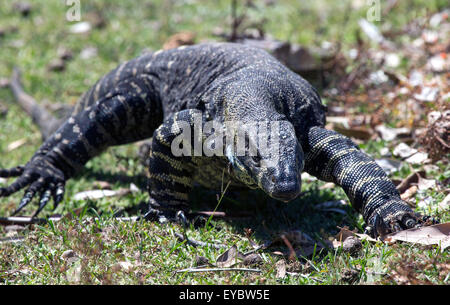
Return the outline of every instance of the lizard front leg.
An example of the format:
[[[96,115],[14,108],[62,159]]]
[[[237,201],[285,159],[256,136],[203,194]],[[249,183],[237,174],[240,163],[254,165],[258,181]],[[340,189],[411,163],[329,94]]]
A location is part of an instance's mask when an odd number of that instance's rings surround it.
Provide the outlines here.
[[[312,127],[308,133],[305,158],[305,170],[322,180],[333,182],[342,187],[346,193],[355,209],[362,214],[365,221],[369,227],[369,232],[373,235],[383,235],[389,232],[415,227],[420,221],[406,202],[402,201],[396,188],[381,168],[377,165],[375,161],[364,153],[348,138],[335,132],[318,127]]]
[[[148,163],[149,167],[149,174],[148,189],[150,197],[149,207],[149,211],[144,217],[148,219],[164,221],[166,219],[175,220],[177,212],[182,211],[184,215],[188,208],[188,196],[193,186],[193,175],[196,167],[192,164],[194,136],[195,135],[194,128],[199,127],[203,124],[204,118],[201,111],[191,109],[187,109],[176,113],[168,117],[160,127],[156,129],[153,135]],[[174,152],[174,149],[180,149],[181,145],[184,150],[180,153]],[[180,143],[176,138],[183,140]]]
[[[136,81],[134,88],[120,88],[113,94],[98,101],[93,105],[70,117],[40,148],[26,165],[8,170],[0,170],[0,177],[18,176],[17,180],[7,187],[0,188],[0,196],[7,196],[18,191],[28,186],[17,210],[13,213],[16,214],[32,201],[34,197],[40,194],[39,207],[32,217],[39,213],[53,197],[56,205],[63,199],[65,182],[88,161],[110,146],[124,144],[150,137],[152,133],[160,121],[160,107],[152,101],[145,99],[143,85]]]

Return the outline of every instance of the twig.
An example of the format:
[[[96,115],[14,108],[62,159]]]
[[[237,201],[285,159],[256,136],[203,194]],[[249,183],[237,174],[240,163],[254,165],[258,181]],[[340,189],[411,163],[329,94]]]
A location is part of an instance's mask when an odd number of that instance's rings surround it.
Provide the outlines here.
[[[24,237],[22,236],[16,236],[12,237],[9,237],[0,239],[0,244],[5,243],[15,243],[22,242],[24,241]]]
[[[289,260],[293,261],[295,260],[297,256],[295,251],[292,245],[289,241],[283,233],[280,237],[289,249]]]
[[[64,216],[56,216],[58,217],[43,218],[21,217],[0,217],[0,225],[9,225],[16,224],[21,225],[40,224],[44,224],[50,222],[48,221],[57,222],[64,218]],[[133,217],[116,217],[113,219],[120,221],[131,221],[129,222],[137,221],[141,218],[136,216],[135,216]],[[95,220],[99,219],[96,216],[95,218],[91,218],[92,219]],[[91,219],[89,217],[88,220],[90,220]]]
[[[198,241],[194,239],[188,238],[179,233],[175,232],[175,236],[181,241],[185,241],[186,239],[186,243],[196,247],[201,246],[199,247],[207,246],[211,246],[217,249],[229,248],[227,246],[222,244],[208,243],[200,241]]]
[[[177,270],[176,273],[182,273],[186,272],[190,273],[199,272],[211,272],[230,271],[238,271],[255,272],[259,273],[262,271],[259,269],[239,268],[186,268],[188,269]]]
[[[46,223],[49,221],[47,219],[41,218],[21,217],[0,217],[0,224],[3,225],[10,225],[17,224],[22,225],[37,224],[41,224]],[[62,217],[58,217],[54,218],[49,218],[49,220],[55,221],[59,221]]]

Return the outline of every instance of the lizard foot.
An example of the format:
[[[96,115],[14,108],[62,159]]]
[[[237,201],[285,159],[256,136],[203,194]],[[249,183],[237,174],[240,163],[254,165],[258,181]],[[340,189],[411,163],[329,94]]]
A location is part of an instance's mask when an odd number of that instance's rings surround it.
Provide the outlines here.
[[[9,169],[0,169],[0,177],[18,177],[13,183],[6,187],[0,188],[0,197],[6,197],[28,186],[21,200],[17,209],[13,212],[13,216],[17,214],[26,206],[31,202],[33,198],[39,196],[39,207],[32,216],[33,217],[39,214],[53,197],[54,203],[54,210],[63,199],[65,188],[65,180],[64,173],[45,158],[36,158],[24,166],[20,166]]]
[[[380,207],[372,213],[372,217],[369,218],[368,225],[365,230],[365,233],[375,238],[378,237],[382,237],[390,233],[397,232],[403,230],[425,226],[439,223],[439,220],[429,216],[424,216],[413,212],[405,202],[401,201],[384,205]]]

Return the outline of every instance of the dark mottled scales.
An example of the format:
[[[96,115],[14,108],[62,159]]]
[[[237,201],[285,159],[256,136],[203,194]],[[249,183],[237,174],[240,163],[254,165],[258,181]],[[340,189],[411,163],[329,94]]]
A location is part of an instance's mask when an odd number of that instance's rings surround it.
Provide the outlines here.
[[[316,90],[305,80],[288,69],[265,51],[236,44],[217,43],[191,46],[146,54],[122,64],[99,80],[79,101],[70,117],[65,119],[61,126],[55,123],[52,134],[26,166],[0,172],[0,176],[21,175],[17,182],[6,188],[0,189],[0,195],[8,195],[30,184],[27,194],[51,190],[54,195],[63,189],[64,182],[90,159],[110,146],[128,143],[153,137],[149,161],[149,183],[150,207],[162,210],[188,209],[188,194],[195,182],[217,189],[231,179],[233,186],[259,187],[272,197],[285,201],[295,198],[300,192],[300,174],[304,170],[326,181],[333,181],[344,189],[354,206],[373,228],[381,223],[393,230],[414,225],[413,212],[400,198],[394,186],[372,159],[360,151],[348,138],[323,128],[325,121],[325,112]],[[267,167],[264,159],[245,157],[175,157],[171,154],[170,143],[180,133],[173,127],[174,121],[183,121],[193,126],[194,113],[201,113],[203,123],[209,120],[250,122],[251,121],[281,121],[280,161],[273,167]],[[25,205],[29,200],[23,199],[20,205]]]

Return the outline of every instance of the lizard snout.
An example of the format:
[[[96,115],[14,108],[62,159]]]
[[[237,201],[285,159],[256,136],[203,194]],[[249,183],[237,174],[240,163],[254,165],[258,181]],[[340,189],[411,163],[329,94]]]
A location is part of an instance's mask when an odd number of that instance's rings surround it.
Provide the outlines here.
[[[287,202],[292,200],[296,198],[300,194],[301,190],[301,176],[294,174],[290,175],[283,174],[278,177],[273,176],[271,177],[272,187],[269,192],[271,197],[275,199]]]

